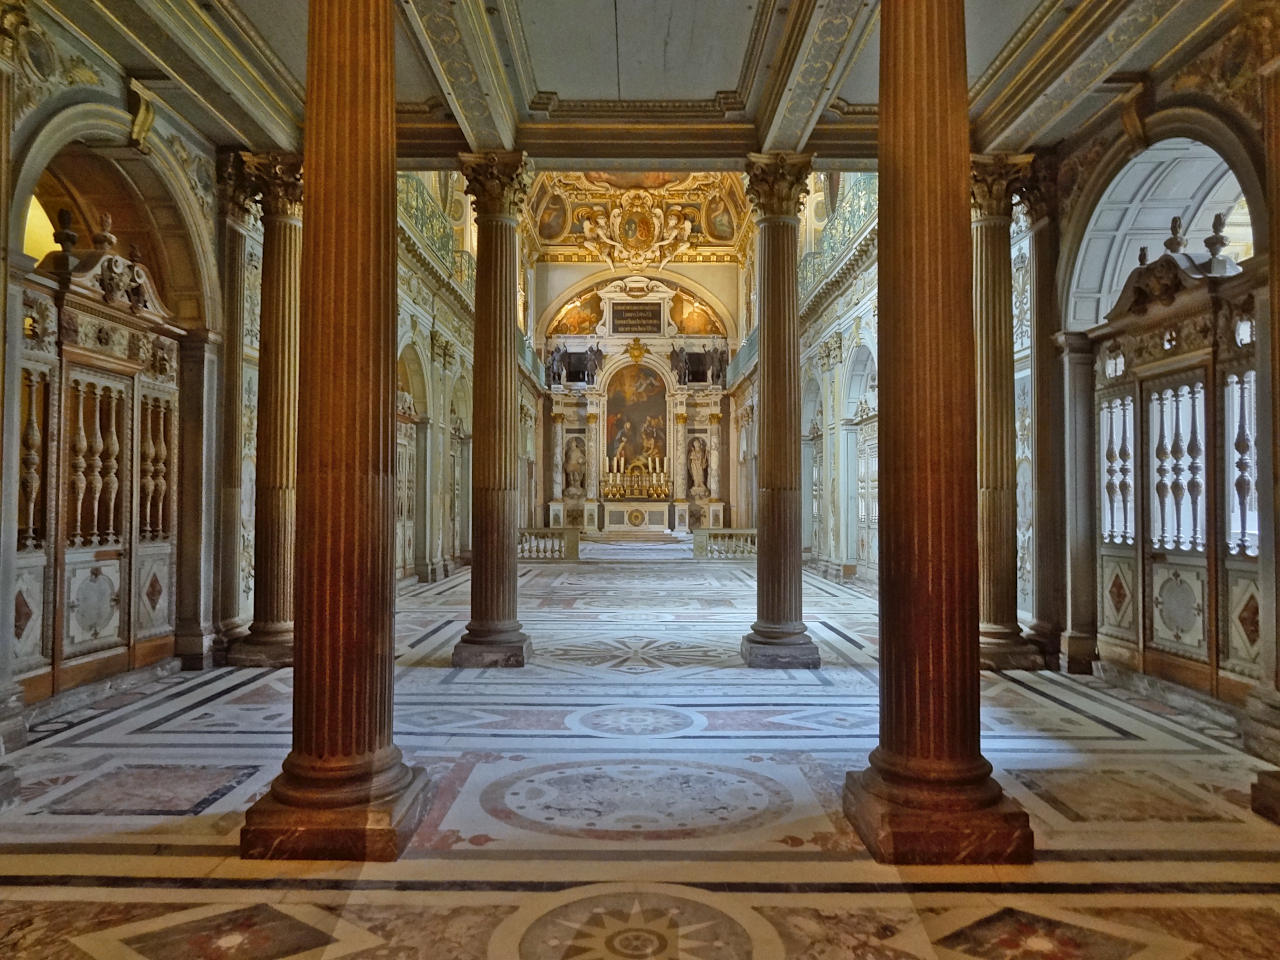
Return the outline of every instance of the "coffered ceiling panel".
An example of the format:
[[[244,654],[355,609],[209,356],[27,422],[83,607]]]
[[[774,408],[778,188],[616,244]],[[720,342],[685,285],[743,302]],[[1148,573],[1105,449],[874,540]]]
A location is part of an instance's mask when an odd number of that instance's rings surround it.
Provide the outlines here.
[[[525,0],[518,6],[537,90],[556,93],[563,100],[704,100],[737,87],[757,5],[729,0]]]

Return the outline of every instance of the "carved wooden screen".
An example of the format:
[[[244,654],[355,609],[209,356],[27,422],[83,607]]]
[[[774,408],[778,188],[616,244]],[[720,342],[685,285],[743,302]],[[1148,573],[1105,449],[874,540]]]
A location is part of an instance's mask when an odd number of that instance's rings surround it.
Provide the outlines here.
[[[176,329],[170,325],[145,269],[102,248],[71,255],[51,254],[24,286],[20,392],[19,523],[13,602],[16,615],[14,668],[29,701],[173,655],[174,647],[178,454]]]
[[[408,578],[415,574],[414,554],[415,550],[415,502],[417,482],[417,428],[413,400],[409,394],[400,391],[397,396],[396,500],[395,555],[396,574],[398,578]]]
[[[1099,494],[1098,581],[1099,647],[1102,658],[1240,703],[1261,674],[1258,614],[1256,443],[1257,397],[1253,358],[1251,272],[1226,279],[1187,280],[1157,302],[1139,300],[1092,332],[1098,342],[1095,405]]]

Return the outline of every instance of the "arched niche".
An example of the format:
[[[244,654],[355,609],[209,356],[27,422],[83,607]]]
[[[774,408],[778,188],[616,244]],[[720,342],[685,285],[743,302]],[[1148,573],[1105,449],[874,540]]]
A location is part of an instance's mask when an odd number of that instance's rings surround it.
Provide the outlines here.
[[[1067,330],[1088,327],[1094,300],[1103,301],[1102,314],[1115,302],[1106,299],[1117,275],[1120,287],[1137,262],[1137,247],[1148,244],[1153,261],[1162,252],[1171,217],[1183,215],[1184,235],[1197,250],[1209,232],[1208,225],[1221,206],[1223,193],[1231,190],[1226,177],[1233,177],[1250,215],[1254,255],[1267,252],[1268,234],[1258,226],[1267,223],[1267,206],[1264,188],[1262,150],[1255,136],[1214,113],[1196,107],[1172,105],[1154,113],[1143,124],[1151,146],[1135,151],[1131,140],[1122,137],[1106,151],[1092,169],[1063,228],[1063,256],[1059,259],[1057,282]],[[1162,189],[1174,190],[1177,183],[1195,181],[1195,168],[1201,169],[1200,191],[1184,196],[1183,213],[1172,212],[1175,197],[1161,195]],[[1145,188],[1152,202],[1126,218],[1118,209],[1134,202],[1122,199],[1127,193],[1140,194]],[[1073,299],[1077,294],[1077,283],[1090,289],[1080,292],[1085,298],[1078,311]]]
[[[122,254],[135,244],[157,281],[163,299],[179,325],[188,330],[220,330],[221,311],[210,196],[198,197],[191,187],[192,157],[179,158],[171,141],[154,136],[145,155],[128,145],[132,117],[115,106],[80,102],[53,115],[17,150],[8,237],[11,250],[23,250],[28,209],[34,196],[52,217],[60,205],[69,208],[83,244],[99,228],[101,214],[110,213]]]
[[[877,380],[877,370],[875,356],[866,344],[858,344],[848,362],[843,416],[847,418],[856,417],[867,407],[874,409],[876,405],[874,396]]]
[[[429,383],[426,372],[427,366],[420,347],[414,340],[402,349],[397,362],[397,377],[398,389],[412,397],[415,416],[425,418],[430,416],[430,402]]]
[[[572,285],[555,297],[540,313],[535,325],[534,342],[535,347],[542,348],[545,344],[552,324],[567,305],[576,300],[582,301],[605,285],[622,279],[616,271],[603,270]],[[682,275],[678,276],[661,272],[654,274],[636,274],[648,280],[656,280],[673,289],[682,290],[710,309],[711,314],[724,330],[723,336],[732,344],[738,344],[741,339],[737,319],[725,303],[703,285]],[[689,334],[693,336],[716,336],[720,334]],[[594,329],[583,332],[594,334]]]

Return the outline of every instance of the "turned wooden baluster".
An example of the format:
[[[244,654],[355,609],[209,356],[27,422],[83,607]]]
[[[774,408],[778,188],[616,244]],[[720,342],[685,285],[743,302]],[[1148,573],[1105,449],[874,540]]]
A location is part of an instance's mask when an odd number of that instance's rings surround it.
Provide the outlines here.
[[[1115,441],[1115,414],[1118,401],[1106,402],[1104,406],[1107,417],[1107,443],[1105,454],[1107,479],[1105,485],[1108,502],[1108,521],[1105,539],[1115,543],[1118,539],[1116,533],[1116,503],[1118,491],[1117,477],[1118,473],[1117,461],[1118,457]]]
[[[152,400],[144,396],[141,401],[141,438],[139,474],[140,500],[139,508],[141,529],[140,536],[142,540],[150,540],[152,535],[151,510],[155,486],[154,473],[155,446],[153,441],[152,422],[153,417]]]
[[[1174,544],[1176,548],[1184,548],[1186,544],[1183,532],[1182,512],[1185,493],[1185,484],[1183,480],[1185,449],[1182,420],[1182,406],[1183,388],[1175,388],[1172,392],[1173,422],[1173,435],[1170,453],[1172,464],[1173,481],[1170,486],[1174,507]]]
[[[1235,463],[1238,473],[1233,484],[1237,499],[1239,514],[1239,536],[1234,546],[1236,552],[1243,556],[1247,553],[1249,545],[1248,528],[1248,502],[1252,493],[1252,440],[1248,428],[1247,381],[1243,374],[1237,378],[1238,401],[1238,425],[1233,447],[1238,455]]]
[[[107,402],[106,413],[107,425],[104,439],[103,478],[103,486],[105,495],[106,518],[103,527],[102,542],[117,543],[121,540],[116,527],[116,499],[119,488],[119,480],[118,476],[120,445],[117,427],[117,407],[121,394],[109,389],[105,391]]]
[[[91,411],[86,407],[86,412],[91,418],[91,425],[89,437],[87,465],[88,493],[90,520],[86,540],[100,545],[104,540],[100,533],[99,520],[100,499],[103,487],[102,464],[102,455],[104,444],[101,426],[101,395],[104,389],[95,384],[89,384],[88,392]]]
[[[1122,506],[1123,526],[1123,542],[1128,544],[1133,542],[1134,534],[1131,522],[1132,468],[1132,454],[1129,438],[1129,430],[1132,413],[1132,401],[1127,397],[1121,400],[1119,408],[1121,416],[1121,438],[1119,450],[1120,473],[1119,488]]]
[[[1159,511],[1159,533],[1155,545],[1163,548],[1169,546],[1167,510],[1170,487],[1168,481],[1169,470],[1168,463],[1170,454],[1166,434],[1166,399],[1167,391],[1162,390],[1156,395],[1155,402],[1158,406],[1159,432],[1155,453],[1157,459],[1156,474],[1158,478],[1155,486]]]
[[[1187,492],[1190,499],[1191,522],[1190,547],[1197,550],[1204,548],[1204,540],[1200,534],[1200,508],[1203,483],[1200,476],[1203,470],[1202,456],[1204,451],[1199,436],[1198,424],[1199,418],[1198,410],[1202,394],[1201,386],[1197,383],[1190,386],[1190,434],[1186,451],[1189,459],[1188,470]]]
[[[28,392],[28,408],[21,438],[22,445],[20,478],[25,510],[25,534],[21,541],[24,548],[31,549],[37,545],[36,530],[36,510],[41,481],[41,465],[42,435],[39,424],[40,374],[24,370],[23,375]]]
[[[168,518],[166,512],[166,493],[169,485],[166,477],[168,465],[168,447],[166,439],[168,415],[168,404],[157,399],[154,403],[156,416],[154,474],[155,490],[155,522],[153,532],[153,539],[166,539],[168,531]]]
[[[74,425],[71,443],[72,458],[70,462],[73,508],[71,512],[73,525],[69,538],[70,546],[82,546],[85,541],[81,534],[86,484],[85,469],[86,465],[85,456],[88,445],[83,422],[85,384],[81,381],[75,380],[71,391],[72,407],[71,414]]]

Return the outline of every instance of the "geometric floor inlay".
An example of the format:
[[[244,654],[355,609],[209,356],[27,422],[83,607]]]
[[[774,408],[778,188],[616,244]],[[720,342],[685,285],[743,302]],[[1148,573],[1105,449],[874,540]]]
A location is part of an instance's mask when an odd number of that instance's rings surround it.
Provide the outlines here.
[[[454,669],[450,655],[469,618],[469,573],[402,590],[396,611],[395,743],[428,780],[425,813],[401,861],[375,864],[241,861],[237,845],[246,807],[269,789],[291,747],[293,676],[291,669],[220,668],[168,676],[32,724],[31,745],[2,759],[19,779],[18,798],[0,812],[0,960],[321,960],[991,960],[1275,960],[1280,934],[1280,829],[1249,810],[1249,785],[1269,764],[1241,752],[1237,734],[1095,678],[1015,671],[980,675],[982,749],[1000,786],[1030,815],[1038,858],[1032,866],[898,867],[876,863],[842,812],[845,774],[865,768],[879,737],[878,608],[872,590],[803,576],[803,619],[821,655],[821,669],[762,670],[745,667],[738,648],[756,613],[755,570],[751,563],[654,557],[651,562],[520,563],[518,614],[533,650],[524,669]]]

